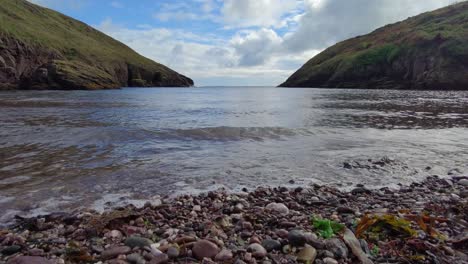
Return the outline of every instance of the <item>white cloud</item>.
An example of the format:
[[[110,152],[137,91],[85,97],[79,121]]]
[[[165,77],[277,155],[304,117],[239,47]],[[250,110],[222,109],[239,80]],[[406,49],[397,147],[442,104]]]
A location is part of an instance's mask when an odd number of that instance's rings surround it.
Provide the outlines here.
[[[281,82],[296,68],[301,65],[304,58],[299,55],[295,56],[290,56],[285,60],[281,57],[272,56],[276,49],[282,44],[282,39],[272,29],[261,29],[257,31],[242,31],[229,40],[221,40],[214,35],[198,35],[182,30],[175,30],[145,26],[134,29],[129,29],[113,23],[111,19],[105,19],[97,28],[129,46],[144,56],[166,65],[177,71],[193,78],[197,85],[213,85],[217,84],[230,85],[240,84],[247,85],[259,85],[267,83],[273,85]]]
[[[230,27],[244,27],[259,26],[264,27],[279,26],[284,16],[290,12],[292,12],[296,9],[298,2],[295,0],[254,0],[256,1],[248,0],[225,0],[221,11],[223,15],[224,23]]]
[[[308,60],[322,50],[337,42],[356,35],[365,34],[383,25],[396,22],[417,14],[444,6],[454,2],[453,0],[263,0],[173,0],[162,3],[157,13],[152,14],[156,23],[163,22],[158,26],[145,21],[130,28],[117,24],[110,19],[104,20],[97,28],[123,42],[143,55],[170,67],[193,78],[198,85],[231,84],[248,85],[274,85],[279,84]],[[30,0],[34,2],[49,7],[57,7],[57,5],[81,6],[89,0]],[[182,27],[174,29],[169,22],[174,21],[198,21],[198,34],[192,33],[191,23],[179,23]],[[124,4],[129,9],[128,0],[110,0],[106,3],[117,8]],[[210,30],[217,27],[216,31],[203,31],[203,25],[208,25]],[[166,22],[169,28],[162,28]]]
[[[239,34],[231,40],[231,44],[234,48],[239,56],[239,66],[254,66],[263,64],[271,58],[271,57],[280,46],[283,40],[277,34],[274,30],[270,29],[263,28],[257,31],[248,31],[243,34]]]
[[[298,20],[298,28],[294,32],[290,32],[285,38],[285,47],[293,52],[314,49],[322,49],[339,41],[358,35],[362,35],[387,24],[396,22],[418,14],[427,11],[442,7],[454,2],[453,0],[357,0],[350,1],[334,0],[305,0],[305,12]]]

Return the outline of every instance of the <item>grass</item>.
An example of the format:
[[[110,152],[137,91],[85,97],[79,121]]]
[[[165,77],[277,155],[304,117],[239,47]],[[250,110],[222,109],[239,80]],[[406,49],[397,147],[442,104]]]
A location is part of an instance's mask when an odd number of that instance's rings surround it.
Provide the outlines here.
[[[354,81],[364,78],[370,78],[383,73],[382,68],[391,68],[392,64],[401,58],[405,59],[408,56],[433,57],[440,53],[445,56],[444,61],[456,61],[467,64],[468,58],[468,2],[464,1],[458,4],[416,16],[401,22],[385,26],[367,35],[354,38],[341,42],[327,49],[310,60],[299,70],[283,85],[288,86],[316,86],[320,87],[327,86],[332,86],[344,80]]]
[[[54,51],[61,55],[68,60],[75,61],[90,65],[93,65],[103,71],[107,71],[113,68],[117,64],[125,63],[133,66],[136,68],[143,68],[145,71],[155,73],[161,80],[175,73],[165,66],[148,59],[140,55],[125,45],[83,23],[55,11],[32,4],[24,0],[0,0],[0,37],[13,38],[29,45],[43,48]]]

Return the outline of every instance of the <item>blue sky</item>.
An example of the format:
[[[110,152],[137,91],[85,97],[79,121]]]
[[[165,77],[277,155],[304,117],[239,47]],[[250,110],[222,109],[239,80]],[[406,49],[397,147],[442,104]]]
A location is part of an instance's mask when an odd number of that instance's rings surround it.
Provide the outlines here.
[[[420,13],[442,7],[455,2],[454,0],[212,0],[38,0],[30,1],[53,9],[80,20],[123,42],[143,55],[168,66],[194,79],[197,86],[216,85],[246,85],[259,86],[278,85],[313,56],[332,44],[350,37],[366,33],[386,24],[395,22]]]

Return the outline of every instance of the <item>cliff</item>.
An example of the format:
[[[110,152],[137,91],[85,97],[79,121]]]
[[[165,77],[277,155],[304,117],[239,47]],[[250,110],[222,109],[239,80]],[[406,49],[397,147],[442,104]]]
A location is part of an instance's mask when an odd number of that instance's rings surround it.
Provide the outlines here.
[[[284,83],[279,86],[286,87],[319,87],[340,88],[401,89],[468,90],[468,3],[467,1],[413,17],[401,22],[385,26],[365,36],[359,36],[339,43],[327,49],[310,60]]]
[[[103,89],[125,87],[132,87],[193,86],[193,81],[161,64],[157,63],[138,54],[123,44],[81,22],[49,9],[38,6],[23,0],[0,0],[0,89]]]

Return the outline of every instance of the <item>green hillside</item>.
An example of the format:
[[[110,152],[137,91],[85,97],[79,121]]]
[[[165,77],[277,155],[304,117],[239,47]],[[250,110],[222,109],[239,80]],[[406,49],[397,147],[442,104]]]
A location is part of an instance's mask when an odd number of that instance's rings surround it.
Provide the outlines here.
[[[81,22],[49,9],[38,6],[23,0],[0,0],[0,88],[26,88],[90,89],[115,88],[125,86],[193,86],[193,81],[160,64],[141,56],[123,44]]]
[[[435,11],[422,14],[404,21],[383,27],[367,35],[354,38],[341,42],[327,49],[309,61],[280,86],[287,87],[371,88],[378,89],[386,88],[403,89],[468,89],[468,2],[464,1]]]

